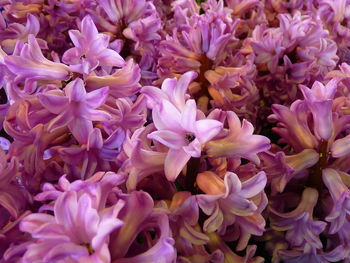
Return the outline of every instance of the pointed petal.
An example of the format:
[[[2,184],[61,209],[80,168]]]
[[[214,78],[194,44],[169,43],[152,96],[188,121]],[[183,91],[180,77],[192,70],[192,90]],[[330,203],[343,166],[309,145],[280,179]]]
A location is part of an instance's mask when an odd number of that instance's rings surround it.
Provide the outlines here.
[[[196,113],[197,109],[195,100],[192,99],[187,101],[181,115],[181,124],[183,128],[187,131],[195,133]]]
[[[52,113],[57,114],[61,113],[63,111],[67,108],[68,104],[68,98],[64,96],[59,96],[46,93],[42,93],[37,95],[40,103],[48,110]]]
[[[104,87],[90,92],[86,94],[85,100],[88,105],[94,109],[99,107],[104,104],[107,99],[109,91],[109,89],[108,87]]]
[[[196,128],[196,132],[195,134],[201,144],[204,144],[210,140],[214,137],[221,131],[223,127],[222,123],[216,120],[206,119],[202,119],[204,120],[197,120],[195,124]]]
[[[147,138],[155,140],[163,144],[172,149],[178,149],[185,145],[186,145],[185,138],[184,134],[179,134],[172,131],[166,130],[158,130],[160,131],[155,131],[148,135]]]
[[[86,90],[85,89],[83,80],[79,78],[77,78],[71,82],[66,86],[64,90],[70,101],[74,101],[76,102],[81,101],[85,98],[86,94]]]
[[[169,150],[166,157],[164,165],[165,174],[166,178],[170,181],[175,181],[177,177],[185,166],[189,160],[191,156],[184,151],[184,150],[180,149],[176,150],[170,149]]]

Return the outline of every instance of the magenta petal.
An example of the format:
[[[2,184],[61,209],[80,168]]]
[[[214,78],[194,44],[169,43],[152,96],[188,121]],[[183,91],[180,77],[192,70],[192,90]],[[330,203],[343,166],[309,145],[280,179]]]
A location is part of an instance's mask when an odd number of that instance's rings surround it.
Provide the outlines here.
[[[177,177],[185,166],[191,157],[191,156],[182,149],[176,149],[178,150],[170,149],[169,150],[166,157],[164,165],[165,174],[166,178],[170,181],[175,181]]]
[[[105,87],[89,92],[86,96],[85,100],[88,105],[93,108],[95,108],[99,107],[104,104],[107,99],[109,91],[109,89],[108,87]]]
[[[68,126],[71,131],[73,135],[78,141],[78,142],[82,144],[86,144],[87,142],[89,133],[92,131],[93,127],[92,122],[89,120],[88,120],[81,118],[77,118],[73,120],[75,121],[70,122]]]
[[[125,61],[124,60],[118,53],[113,50],[109,49],[105,49],[105,50],[101,52],[98,56],[98,58],[101,64],[105,66],[112,66],[121,67],[125,65]]]
[[[267,178],[265,172],[261,171],[259,173],[247,180],[242,183],[242,188],[240,192],[240,195],[246,198],[250,198],[255,196],[264,190],[265,187],[267,182]]]
[[[20,226],[21,231],[26,232],[32,233],[33,232],[39,228],[44,224],[49,223],[53,223],[55,222],[55,218],[51,215],[43,214],[31,214],[22,219]]]
[[[69,99],[64,96],[60,96],[54,95],[47,93],[42,93],[37,95],[40,102],[46,109],[55,114],[59,114],[67,108],[68,100]]]
[[[84,247],[73,243],[60,243],[62,244],[57,244],[56,246],[49,250],[49,251],[45,256],[43,260],[45,261],[43,262],[53,262],[60,259],[64,259],[66,257],[80,257],[89,255],[87,248]]]
[[[78,209],[77,202],[77,193],[73,191],[71,191],[64,194],[63,194],[57,199],[55,205],[54,210],[57,223],[63,225],[69,231],[70,231],[75,228],[75,222],[77,218],[76,217]]]
[[[76,78],[76,79],[68,84],[65,88],[65,92],[68,97],[70,101],[74,101],[76,102],[81,101],[85,98],[86,92],[83,80],[79,78]]]
[[[50,131],[54,131],[54,130],[66,125],[71,122],[74,118],[74,117],[70,111],[65,111],[53,119],[50,123],[48,127],[49,132]]]
[[[100,222],[98,231],[96,232],[97,234],[92,240],[91,244],[93,248],[97,250],[102,247],[103,244],[106,243],[108,235],[114,230],[117,228],[121,227],[124,223],[120,220],[116,218],[118,214],[123,207],[125,203],[121,200],[117,202],[117,204],[111,207],[105,208],[103,212],[103,216],[101,222]]]
[[[103,140],[102,135],[100,129],[96,128],[94,128],[89,135],[88,140],[87,146],[87,150],[90,150],[91,148],[100,149],[103,147]]]

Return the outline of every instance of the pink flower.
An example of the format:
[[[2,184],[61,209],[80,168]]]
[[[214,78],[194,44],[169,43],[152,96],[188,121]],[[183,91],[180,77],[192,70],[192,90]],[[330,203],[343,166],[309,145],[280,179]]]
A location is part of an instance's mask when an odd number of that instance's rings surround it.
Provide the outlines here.
[[[62,80],[66,80],[69,76],[69,69],[66,65],[48,60],[43,55],[37,41],[31,33],[28,37],[28,43],[24,44],[21,49],[17,51],[12,55],[4,58],[5,64],[10,71],[17,76],[15,80],[22,80],[27,78],[33,80],[45,79]]]
[[[39,213],[31,214],[24,218],[20,225],[20,229],[31,234],[35,241],[30,244],[22,259],[22,263],[55,262],[74,262],[78,261],[102,263],[109,263],[111,259],[108,248],[109,233],[120,227],[124,224],[117,217],[124,204],[121,200],[111,207],[105,208],[99,211],[92,206],[93,200],[88,194],[84,194],[78,197],[76,191],[70,191],[62,194],[56,201],[54,208],[54,215]]]
[[[107,171],[112,169],[112,163],[115,159],[120,151],[121,146],[124,141],[125,135],[119,130],[117,130],[113,133],[104,141],[102,137],[101,130],[97,128],[93,128],[88,136],[87,143],[82,145],[81,147],[74,146],[69,148],[65,147],[58,149],[58,152],[66,164],[72,165],[80,170],[80,178],[84,179],[92,176],[95,172],[100,171]]]
[[[228,227],[237,224],[240,228],[239,235],[241,239],[239,243],[239,249],[245,248],[251,234],[262,235],[264,230],[265,222],[263,218],[260,214],[266,205],[264,198],[260,198],[260,202],[255,202],[259,199],[254,199],[255,196],[264,195],[263,191],[267,181],[266,176],[264,172],[260,172],[242,183],[237,175],[231,172],[227,172],[223,180],[212,172],[207,171],[199,174],[196,181],[199,187],[205,194],[198,195],[196,196],[198,204],[205,214],[210,216],[204,223],[203,230],[210,233],[218,230],[218,234],[225,234]]]
[[[147,86],[143,87],[141,91],[147,98],[149,108],[152,109],[161,105],[163,100],[167,100],[170,102],[180,111],[184,109],[186,101],[189,97],[187,93],[190,82],[197,78],[198,74],[192,71],[190,71],[183,74],[178,78],[168,78],[164,80],[160,89],[156,87],[151,86]]]
[[[86,82],[87,90],[92,91],[104,87],[109,86],[109,95],[115,98],[119,98],[128,97],[134,95],[138,92],[141,87],[139,83],[141,76],[141,71],[138,65],[131,59],[126,62],[124,67],[115,71],[113,74],[109,75],[98,76],[91,74],[87,77]]]
[[[305,149],[299,153],[292,155],[287,156],[281,151],[274,154],[268,152],[261,154],[261,158],[264,164],[263,169],[267,174],[270,180],[273,192],[283,192],[286,186],[290,180],[297,176],[303,175],[307,173],[306,168],[310,168],[318,162],[319,158],[319,153],[312,149]]]
[[[229,127],[228,135],[224,138],[219,140],[215,140],[208,143],[207,142],[206,149],[207,152],[210,157],[224,157],[241,158],[245,158],[259,164],[260,160],[257,155],[257,153],[265,151],[270,148],[270,141],[267,137],[259,135],[253,135],[254,129],[253,125],[249,122],[247,120],[243,120],[242,125],[237,115],[231,111],[227,111],[227,119]]]
[[[109,43],[110,36],[106,34],[99,34],[95,25],[90,16],[85,16],[81,23],[81,31],[75,30],[70,30],[69,33],[71,39],[75,46],[75,47],[67,50],[63,55],[62,59],[64,63],[69,64],[72,71],[81,73],[88,74],[99,66],[111,66],[122,67],[125,63],[124,59],[114,50],[107,48]]]
[[[328,189],[331,196],[333,200],[333,207],[330,214],[326,217],[326,221],[331,222],[331,226],[329,232],[331,234],[339,233],[337,232],[344,226],[345,221],[349,221],[346,216],[350,215],[350,191],[348,187],[342,180],[339,174],[335,169],[327,168],[322,171],[322,177],[323,181]]]
[[[19,23],[12,23],[4,30],[0,34],[0,39],[1,45],[4,50],[7,54],[11,54],[14,50],[16,42],[19,40],[27,43],[29,33],[35,36],[39,33],[40,25],[38,19],[33,15],[31,13],[27,13],[27,21],[25,26]],[[41,39],[37,39],[39,46],[43,48],[47,47],[46,41]]]
[[[278,231],[286,231],[286,240],[294,247],[304,247],[306,244],[316,249],[322,248],[322,244],[319,235],[326,228],[327,224],[326,222],[313,220],[313,211],[318,199],[318,193],[316,189],[310,188],[306,188],[303,192],[302,198],[300,204],[292,211],[287,213],[283,213],[279,212],[272,208],[270,208],[272,213],[271,220],[272,228]]]
[[[48,129],[50,130],[54,130],[60,127],[67,125],[77,140],[82,144],[87,143],[88,135],[93,130],[92,121],[103,121],[107,120],[111,117],[107,112],[95,109],[104,104],[108,96],[109,87],[105,87],[86,93],[83,80],[79,78],[77,78],[66,86],[63,92],[59,90],[54,90],[39,94],[38,97],[41,104],[50,112],[59,115],[50,122]]]
[[[333,79],[324,86],[321,82],[316,81],[310,89],[303,85],[300,85],[300,88],[303,93],[306,102],[313,115],[314,127],[315,132],[321,139],[328,140],[332,136],[333,132],[332,109],[333,102],[332,100],[337,90],[338,79]]]
[[[172,104],[168,100],[163,100],[161,106],[152,111],[153,120],[157,130],[149,134],[148,138],[158,141],[169,148],[165,162],[165,174],[168,180],[173,182],[191,157],[199,158],[201,155],[202,146],[214,137],[221,131],[223,124],[217,120],[207,119],[196,120],[197,110],[195,100],[187,100],[182,113]]]

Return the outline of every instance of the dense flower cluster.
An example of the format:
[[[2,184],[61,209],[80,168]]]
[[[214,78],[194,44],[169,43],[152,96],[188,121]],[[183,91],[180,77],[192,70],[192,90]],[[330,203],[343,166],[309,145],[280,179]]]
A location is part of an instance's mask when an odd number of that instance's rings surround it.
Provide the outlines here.
[[[350,262],[350,0],[205,0],[1,0],[0,8],[0,263],[219,263],[298,262],[303,263]]]

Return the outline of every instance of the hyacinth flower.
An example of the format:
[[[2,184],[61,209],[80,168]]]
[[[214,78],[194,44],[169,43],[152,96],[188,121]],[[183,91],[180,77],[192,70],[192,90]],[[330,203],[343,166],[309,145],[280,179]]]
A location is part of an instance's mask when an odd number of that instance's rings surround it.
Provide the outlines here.
[[[227,172],[223,180],[212,172],[208,171],[198,174],[196,181],[199,187],[205,194],[196,196],[199,206],[205,214],[210,216],[204,223],[203,230],[209,233],[216,231],[220,234],[225,234],[228,228],[232,225],[240,225],[240,239],[237,250],[241,250],[246,247],[251,234],[256,235],[261,235],[264,231],[265,222],[263,218],[259,213],[265,208],[266,204],[263,200],[261,203],[255,203],[253,197],[263,194],[263,190],[266,184],[267,180],[265,173],[261,172],[246,181],[241,182],[237,175],[231,172]]]
[[[107,100],[103,108],[105,110],[113,117],[109,120],[103,123],[103,127],[107,134],[112,134],[118,129],[122,131],[124,135],[129,131],[133,132],[137,129],[141,127],[146,121],[146,98],[143,96],[139,96],[137,100],[133,102],[131,98],[121,98],[114,100]]]
[[[199,75],[193,71],[189,71],[181,75],[179,79],[175,78],[168,78],[164,80],[162,84],[160,89],[153,86],[147,86],[143,87],[141,91],[147,98],[147,104],[148,108],[152,109],[156,107],[161,107],[162,101],[166,100],[173,104],[179,111],[183,110],[185,106],[186,100],[189,99],[189,95],[187,94],[190,83]]]
[[[160,43],[160,49],[161,57],[158,62],[160,67],[159,74],[162,76],[172,76],[178,73],[184,73],[191,70],[199,73],[199,82],[205,84],[204,72],[215,66],[220,65],[225,59],[231,55],[229,52],[228,47],[232,46],[236,41],[234,36],[237,23],[232,23],[229,17],[215,13],[207,13],[200,16],[199,15],[191,17],[187,24],[192,23],[192,27],[188,26],[179,34],[175,27],[173,34]]]
[[[315,249],[321,249],[323,246],[318,235],[323,232],[327,224],[326,222],[313,220],[313,212],[319,196],[317,190],[310,188],[306,188],[303,192],[301,201],[297,207],[293,211],[285,213],[278,212],[274,208],[270,207],[270,211],[272,212],[271,219],[272,229],[279,231],[286,231],[286,239],[292,247],[303,247],[308,245]]]
[[[347,5],[350,3],[346,0],[337,0],[333,1],[323,0],[319,0],[316,2],[318,5],[318,14],[322,20],[329,30],[332,37],[337,43],[341,49],[345,50],[349,47],[348,40],[350,36],[350,32],[347,26],[349,22],[349,15],[347,11]]]
[[[69,191],[62,194],[56,201],[54,207],[54,215],[39,213],[30,214],[21,221],[20,228],[23,231],[31,234],[34,240],[28,247],[27,251],[23,255],[22,262],[51,262],[56,261],[77,262],[75,260],[89,262],[110,262],[111,258],[108,249],[108,238],[110,233],[114,230],[121,227],[124,223],[117,217],[125,202],[120,200],[114,205],[99,211],[92,207],[92,198],[87,194],[78,197],[76,191]]]
[[[330,214],[326,217],[326,221],[330,222],[331,224],[329,232],[330,234],[334,234],[338,232],[343,226],[346,220],[348,221],[347,217],[350,213],[350,191],[348,186],[344,184],[339,174],[336,170],[329,168],[322,170],[322,175],[323,181],[328,189],[333,201],[333,207]]]
[[[88,134],[87,143],[80,146],[73,146],[68,148],[64,147],[57,149],[58,153],[66,164],[74,170],[70,173],[72,174],[76,173],[75,169],[78,168],[80,171],[79,177],[83,179],[91,177],[95,172],[100,171],[106,171],[111,170],[113,166],[112,163],[119,153],[122,144],[124,140],[124,134],[118,129],[105,140],[102,138],[101,130],[97,128],[93,128],[91,132]]]
[[[119,217],[125,224],[111,235],[110,244],[110,249],[113,263],[130,263],[153,262],[163,262],[170,263],[174,262],[176,256],[174,246],[174,241],[172,237],[167,216],[161,212],[153,211],[154,204],[152,199],[147,193],[140,191],[133,191],[130,195],[126,195],[121,198],[125,199],[126,204],[120,213]],[[138,254],[138,248],[136,243],[135,245],[136,238],[140,233],[144,233],[145,241],[141,244],[141,250],[145,251]],[[159,239],[153,241],[148,231],[154,229],[156,232],[156,236]],[[135,216],[135,211],[138,211],[137,216]]]
[[[67,50],[62,57],[63,62],[70,65],[70,69],[74,72],[78,72],[82,74],[88,74],[99,66],[106,67],[122,67],[125,63],[124,59],[115,51],[108,48],[110,36],[105,34],[99,34],[95,25],[90,16],[86,16],[81,22],[81,31],[75,30],[70,30],[69,33],[71,39],[75,47]]]
[[[325,76],[329,71],[333,69],[338,61],[337,51],[337,47],[334,41],[330,39],[329,32],[324,28],[322,23],[319,18],[308,15],[302,15],[299,10],[293,14],[278,14],[279,26],[274,28],[264,26],[264,25],[257,26],[254,30],[250,44],[256,56],[255,61],[258,67],[258,76],[257,80],[260,85],[264,87],[264,96],[276,103],[291,103],[299,96],[297,85],[303,83],[308,85],[314,81]],[[272,45],[276,48],[271,49]]]
[[[105,207],[108,197],[117,187],[125,182],[125,176],[121,174],[117,174],[112,172],[98,172],[85,180],[76,180],[71,182],[67,179],[67,175],[61,176],[57,184],[53,185],[53,184],[47,182],[43,184],[42,191],[33,198],[37,201],[43,202],[52,201],[56,201],[63,193],[71,191],[75,191],[79,197],[85,194],[90,195],[92,200],[92,207],[100,211]],[[40,208],[40,211],[53,210],[55,202],[51,202],[49,205],[45,205]]]
[[[305,112],[307,111],[306,105],[302,101],[297,100],[292,104],[290,108],[282,105],[276,104],[272,105],[273,114],[269,116],[269,120],[278,120],[279,122],[277,127],[272,129],[281,136],[283,140],[293,147],[298,152],[304,149],[317,149],[318,145],[318,141],[317,139],[310,129],[307,121]]]
[[[136,94],[140,90],[140,86],[139,82],[141,78],[141,72],[139,67],[132,59],[128,60],[123,68],[115,70],[112,74],[108,75],[108,74],[101,75],[91,74],[86,78],[86,87],[88,91],[92,91],[100,88],[108,86],[109,88],[109,95],[115,98],[122,98],[132,96]]]
[[[102,9],[97,16],[100,21],[101,26],[107,25],[114,35],[123,41],[120,51],[132,56],[139,61],[140,66],[143,71],[143,78],[147,80],[149,78],[153,79],[157,76],[154,74],[158,56],[157,52],[158,48],[158,44],[161,39],[161,32],[162,24],[156,11],[156,8],[152,1],[138,0],[126,1],[118,0],[99,0],[98,2]]]
[[[285,188],[289,181],[296,177],[302,176],[307,173],[306,169],[312,167],[318,162],[319,158],[319,153],[312,149],[306,149],[297,154],[285,156],[284,152],[280,151],[274,154],[269,152],[265,152],[260,155],[263,163],[263,168],[267,175],[271,184],[272,191],[275,193],[278,192],[283,192]]]
[[[303,93],[306,102],[308,106],[312,113],[314,122],[314,130],[320,139],[327,140],[332,136],[333,132],[332,109],[334,95],[337,90],[337,83],[339,80],[334,78],[325,85],[317,81],[313,85],[311,89],[310,89],[303,85],[300,85],[300,88]]]
[[[261,162],[257,154],[264,151],[268,150],[270,147],[270,143],[269,139],[263,136],[259,135],[253,135],[254,129],[253,125],[249,122],[247,120],[243,120],[242,124],[237,115],[231,111],[227,111],[227,120],[229,128],[226,136],[222,139],[218,140],[214,140],[207,143],[205,148],[207,153],[209,157],[221,157],[234,158],[238,159],[243,158],[247,159],[258,164]]]
[[[21,188],[16,179],[17,176],[19,176],[19,166],[18,162],[16,158],[11,158],[8,163],[8,157],[2,149],[0,149],[0,187],[0,208],[1,212],[0,221],[0,229],[6,225],[10,219],[15,220],[20,214],[20,213],[25,206],[27,202],[32,200],[26,200],[29,196]]]
[[[28,39],[28,35],[31,34],[37,36],[40,29],[40,25],[38,20],[35,16],[28,12],[27,17],[27,21],[25,26],[19,23],[13,23],[8,26],[5,30],[0,33],[0,42],[3,49],[7,54],[11,54],[14,50],[17,41],[19,40],[25,43]],[[36,40],[41,48],[47,48],[46,40],[38,39]]]
[[[19,81],[25,79],[36,80],[45,79],[60,80],[64,80],[68,79],[69,75],[69,68],[64,64],[56,62],[53,62],[45,58],[35,37],[31,33],[28,36],[28,43],[22,44],[22,46],[18,40],[16,47],[19,46],[17,51],[15,47],[15,52],[11,55],[5,57],[4,60],[6,66],[12,73],[16,75],[15,81]]]
[[[64,92],[58,90],[54,90],[39,94],[38,97],[41,104],[50,112],[57,115],[50,123],[48,127],[48,131],[52,131],[63,126],[67,125],[74,136],[81,144],[86,144],[89,133],[93,130],[92,121],[104,121],[110,119],[110,115],[106,112],[101,110],[95,110],[99,107],[104,104],[108,96],[109,88],[105,87],[87,93],[82,79],[78,78],[71,82],[65,87]]]
[[[324,263],[333,262],[340,262],[345,259],[345,253],[344,255],[345,248],[341,245],[328,252],[320,252],[315,249],[311,246],[306,246],[302,249],[288,250],[279,250],[278,253],[280,257],[278,258],[282,261],[287,263],[310,262]]]
[[[214,137],[221,131],[223,124],[218,121],[210,119],[204,119],[196,120],[197,110],[195,100],[187,100],[184,108],[181,112],[172,104],[168,101],[164,100],[161,106],[153,110],[152,113],[153,120],[157,130],[149,134],[148,138],[158,141],[169,148],[164,164],[165,174],[169,181],[174,181],[191,157],[199,158],[201,155],[202,146]]]
[[[150,125],[145,128],[141,128],[135,131],[135,132],[131,137],[127,136],[126,140],[123,146],[124,151],[129,160],[124,162],[125,169],[129,171],[129,175],[126,186],[129,190],[137,188],[138,183],[148,176],[154,174],[163,173],[165,159],[167,155],[165,147],[158,144],[151,146],[151,140],[147,139],[147,136],[150,132],[155,130],[154,125]]]
[[[186,191],[182,191],[174,194],[169,206],[165,204],[164,207],[169,214],[169,220],[171,228],[175,237],[176,235],[175,244],[177,251],[182,259],[187,258],[195,257],[199,257],[198,253],[203,257],[211,257],[210,255],[201,253],[200,247],[204,248],[203,247],[209,240],[206,234],[201,232],[198,225],[199,212],[199,208],[195,197],[190,192]]]

